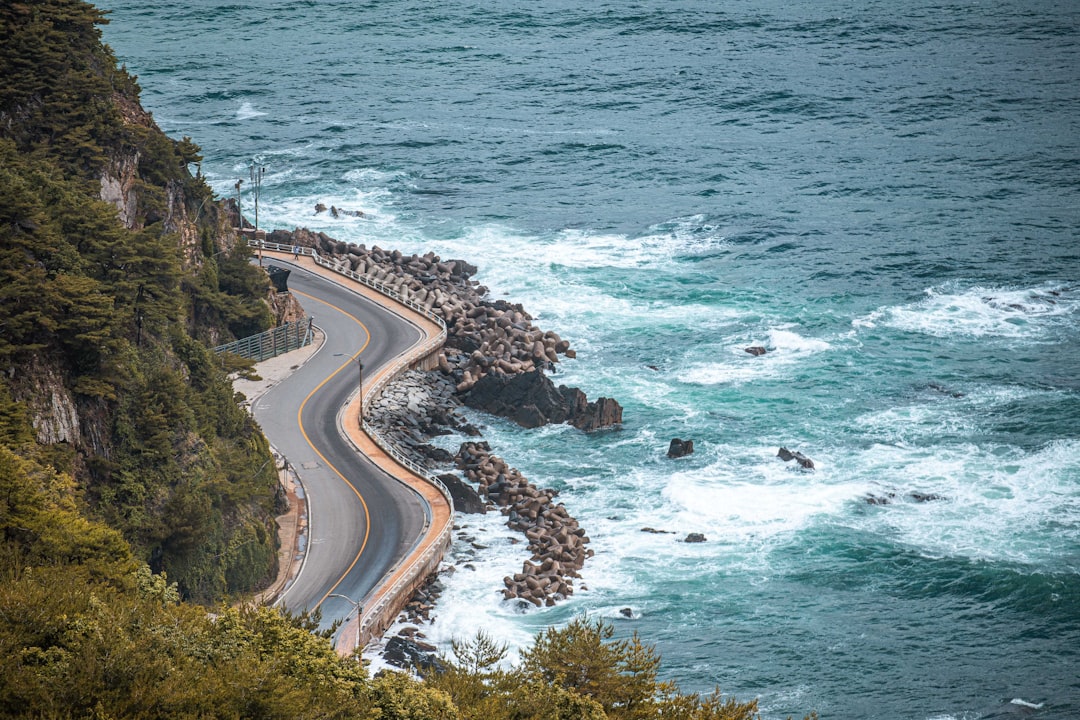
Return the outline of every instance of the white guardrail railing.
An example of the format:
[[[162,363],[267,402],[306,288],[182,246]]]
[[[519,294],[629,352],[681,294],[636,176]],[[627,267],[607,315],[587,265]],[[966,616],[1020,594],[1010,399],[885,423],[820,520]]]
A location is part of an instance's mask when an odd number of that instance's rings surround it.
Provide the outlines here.
[[[379,597],[370,607],[362,603],[360,636],[368,641],[372,636],[373,626],[396,598],[428,572],[429,563],[448,545],[452,531],[454,514],[453,501],[447,487],[437,478],[428,474],[427,470],[404,455],[377,432],[375,428],[365,421],[362,429],[378,446],[398,463],[439,490],[446,500],[450,509],[450,519],[431,545],[419,557],[414,557],[397,581],[388,588],[384,587],[385,579],[399,573],[402,563],[395,564],[367,597]],[[316,264],[371,288],[420,314],[438,325],[441,332],[396,361],[379,379],[363,392],[362,407],[368,407],[380,397],[386,386],[416,362],[442,346],[448,336],[445,321],[425,306],[400,296],[393,287],[348,269],[348,261],[336,262],[322,257],[312,248],[249,239],[249,245],[277,252],[310,255]]]

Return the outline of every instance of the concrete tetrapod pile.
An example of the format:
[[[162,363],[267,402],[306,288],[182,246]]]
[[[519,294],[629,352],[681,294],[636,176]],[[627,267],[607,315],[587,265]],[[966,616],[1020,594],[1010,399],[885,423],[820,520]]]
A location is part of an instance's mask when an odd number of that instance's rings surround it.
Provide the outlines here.
[[[505,578],[504,599],[520,598],[537,606],[550,605],[573,594],[572,578],[580,578],[579,572],[593,551],[587,547],[589,539],[576,520],[568,514],[563,504],[552,502],[558,493],[554,490],[537,488],[499,457],[492,454],[486,442],[467,442],[462,445],[455,462],[467,478],[478,484],[481,493],[500,508],[508,518],[507,526],[525,533],[533,557],[523,563],[522,572]]]

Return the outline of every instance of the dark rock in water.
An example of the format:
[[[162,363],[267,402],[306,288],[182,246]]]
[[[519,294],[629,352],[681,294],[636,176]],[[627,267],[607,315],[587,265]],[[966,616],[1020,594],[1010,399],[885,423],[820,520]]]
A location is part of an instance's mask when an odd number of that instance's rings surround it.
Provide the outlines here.
[[[661,530],[650,527],[643,527],[640,532],[644,532],[654,534],[673,534],[672,531]]]
[[[880,494],[868,494],[864,498],[868,504],[881,506],[890,504],[902,498],[898,492],[890,491],[886,491]],[[934,493],[923,493],[914,491],[907,494],[906,497],[911,500],[918,503],[922,503],[938,501],[947,499],[945,497]]]
[[[619,610],[620,615],[626,618],[633,618],[633,613],[632,608],[626,607]]]
[[[315,214],[319,214],[326,211],[327,207],[322,202],[316,204],[315,209]]]
[[[533,428],[546,424],[568,422],[586,431],[621,423],[623,410],[615,400],[601,397],[596,403],[589,402],[584,394],[577,388],[557,387],[539,370],[510,375],[500,372],[489,372],[481,377],[464,397],[465,404],[479,410],[511,419],[522,427]]]
[[[814,462],[800,452],[793,452],[784,447],[780,447],[777,455],[779,458],[786,462],[794,460],[804,469],[815,469]]]
[[[940,384],[931,382],[926,386],[930,389],[943,394],[948,395],[954,398],[963,398],[965,393],[951,390]]]
[[[690,543],[699,543],[706,542],[706,539],[704,535],[700,533],[689,533],[683,542]]]
[[[563,422],[569,418],[569,409],[565,400],[558,392],[553,383],[540,372],[534,371],[510,376],[500,372],[490,372],[481,377],[464,397],[465,403],[470,407],[508,418],[526,427],[538,427],[549,422]]]
[[[673,458],[679,458],[694,453],[693,440],[688,440],[684,441],[678,438],[673,438],[670,442],[666,457]]]
[[[456,475],[448,473],[438,476],[450,492],[455,511],[470,514],[486,514],[486,506],[483,500],[475,490],[463,481]]]
[[[509,418],[519,425],[526,428],[536,428],[547,424],[548,420],[536,405],[529,404],[518,408],[516,412]]]
[[[596,401],[587,403],[583,411],[576,413],[570,422],[576,427],[586,432],[615,426],[622,424],[622,407],[614,398],[601,397]],[[566,389],[562,385],[560,389]]]
[[[745,352],[746,352],[754,356],[760,356],[766,354],[767,349],[761,346],[753,346],[745,348]]]
[[[383,653],[383,658],[388,664],[405,669],[417,668],[428,669],[434,669],[441,672],[443,668],[434,652],[428,652],[414,640],[399,635],[390,638]],[[425,644],[425,647],[432,647]]]

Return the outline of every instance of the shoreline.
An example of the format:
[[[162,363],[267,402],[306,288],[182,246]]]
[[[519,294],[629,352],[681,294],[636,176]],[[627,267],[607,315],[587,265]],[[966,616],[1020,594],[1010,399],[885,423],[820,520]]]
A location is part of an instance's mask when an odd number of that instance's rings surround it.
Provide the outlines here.
[[[404,456],[448,482],[455,477],[454,504],[468,504],[474,513],[498,509],[507,519],[506,526],[523,534],[532,556],[524,562],[521,572],[504,578],[503,600],[516,600],[524,607],[552,606],[573,594],[573,581],[593,550],[585,548],[590,539],[562,503],[553,502],[558,492],[535,487],[516,470],[492,452],[478,431],[454,413],[456,408],[467,404],[477,385],[487,384],[483,399],[471,405],[491,414],[506,416],[528,428],[555,422],[569,422],[586,431],[621,423],[621,406],[606,397],[593,404],[577,388],[555,388],[542,370],[553,369],[558,355],[575,356],[567,341],[550,331],[541,332],[521,306],[485,298],[487,290],[469,277],[477,268],[462,260],[442,261],[434,255],[404,257],[400,252],[342,244],[323,234],[297,229],[292,233],[276,230],[267,237],[307,255],[314,252],[326,253],[338,272],[363,270],[370,280],[387,286],[383,293],[369,292],[383,306],[411,300],[445,319],[449,334],[427,376],[444,387],[440,395],[407,393],[404,408],[391,409],[385,401],[404,380],[397,376],[371,400],[365,400],[365,420]],[[395,618],[384,618],[384,630],[368,638],[389,645],[387,633],[395,623],[405,626],[395,636],[422,656],[430,656],[433,647],[415,639],[424,637],[418,625],[434,620],[429,616],[439,595],[440,560],[411,588]],[[464,430],[470,438],[456,454],[436,450],[428,443],[433,437]],[[289,568],[259,598],[279,597],[293,575]],[[302,530],[303,518],[288,516],[287,522]],[[323,275],[338,283],[337,273],[320,268]],[[353,437],[353,445],[366,454],[362,438]],[[462,300],[454,290],[462,291],[476,301]],[[394,267],[387,268],[370,261],[374,257]],[[348,635],[349,622],[340,635]],[[525,402],[529,412],[520,413]]]

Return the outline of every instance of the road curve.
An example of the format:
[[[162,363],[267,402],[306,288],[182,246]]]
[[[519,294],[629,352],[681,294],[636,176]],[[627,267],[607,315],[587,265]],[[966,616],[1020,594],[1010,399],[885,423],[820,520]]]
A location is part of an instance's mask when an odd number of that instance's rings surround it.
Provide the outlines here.
[[[414,491],[392,477],[361,454],[343,437],[337,418],[347,399],[357,388],[359,377],[358,359],[362,361],[365,378],[374,377],[380,368],[424,339],[418,327],[355,291],[315,274],[298,264],[275,257],[274,264],[290,268],[289,287],[326,336],[325,344],[310,360],[254,402],[252,410],[268,439],[295,467],[305,486],[309,512],[306,556],[300,574],[278,601],[291,611],[321,609],[324,627],[355,614],[356,602],[361,602],[386,574],[422,537],[428,506]]]

